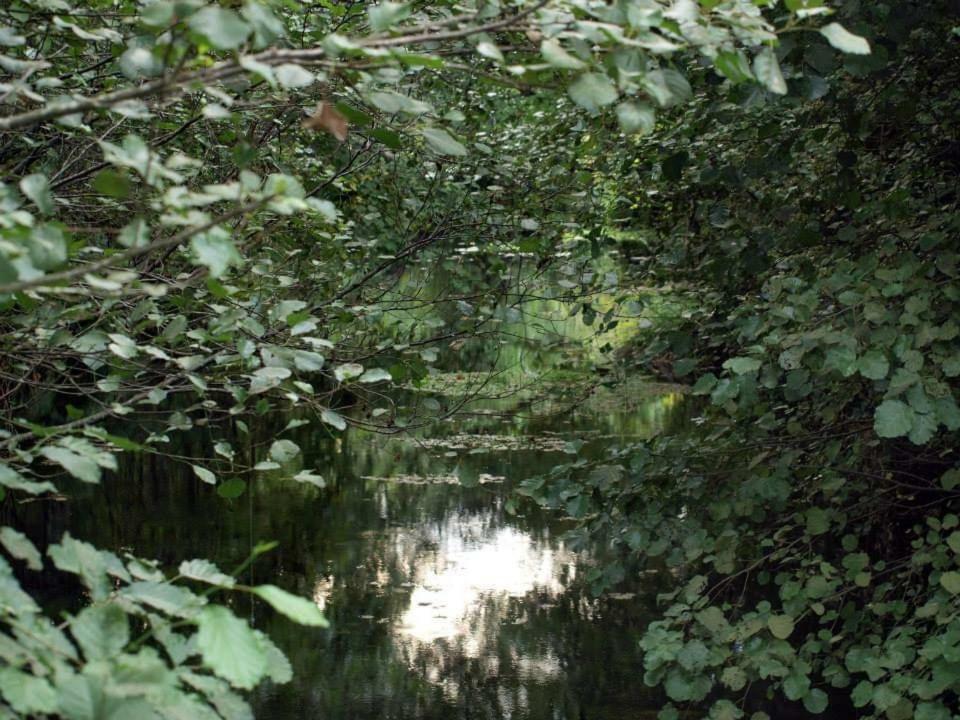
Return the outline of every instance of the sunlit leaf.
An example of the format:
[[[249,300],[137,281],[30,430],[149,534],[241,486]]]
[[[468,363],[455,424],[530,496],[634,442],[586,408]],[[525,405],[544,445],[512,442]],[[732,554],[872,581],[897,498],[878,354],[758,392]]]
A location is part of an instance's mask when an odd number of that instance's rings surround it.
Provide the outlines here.
[[[778,59],[772,49],[766,48],[758,53],[755,57],[753,65],[754,73],[758,81],[773,93],[782,95],[787,93],[787,86],[781,71]]]
[[[42,214],[49,214],[53,213],[54,209],[53,197],[50,188],[50,184],[48,179],[44,174],[36,173],[25,176],[20,182],[20,187],[23,192],[30,200],[34,202]]]
[[[217,6],[208,6],[198,11],[189,18],[188,22],[192,30],[206,37],[215,48],[226,50],[237,48],[245,42],[251,31],[251,27],[235,11]]]
[[[330,425],[337,429],[342,431],[346,429],[347,425],[345,418],[329,408],[324,408],[321,412],[321,420],[325,423]]]
[[[306,599],[283,590],[273,585],[259,585],[250,590],[259,597],[269,603],[272,607],[298,624],[322,627],[328,627],[328,622],[316,604]]]
[[[788,615],[778,615],[769,617],[767,625],[773,635],[780,639],[786,639],[794,632],[794,619]]]
[[[28,567],[32,570],[38,571],[42,570],[42,556],[27,536],[11,527],[5,526],[0,529],[0,542],[10,555],[25,562]]]
[[[273,442],[269,451],[269,455],[271,459],[279,463],[285,463],[290,461],[300,453],[300,449],[297,444],[289,440],[281,439]]]
[[[846,53],[866,55],[871,53],[869,42],[864,38],[849,32],[840,23],[832,22],[820,28],[820,33],[825,37],[832,46]]]
[[[220,571],[215,564],[205,559],[193,559],[195,560],[184,561],[180,564],[178,570],[179,574],[185,577],[213,585],[224,587],[232,587],[236,584],[234,578]]]
[[[120,653],[130,640],[128,618],[121,608],[114,604],[90,606],[83,610],[70,621],[70,630],[79,645],[84,657],[89,661],[108,659]]]
[[[197,619],[199,630],[197,637],[197,646],[201,653],[204,665],[236,687],[248,690],[258,683],[267,671],[267,659],[255,635],[246,622],[238,618],[227,608],[215,604],[203,609]]]
[[[569,87],[568,92],[573,101],[590,112],[598,112],[602,107],[614,103],[618,97],[618,91],[606,76],[596,73],[584,73]]]
[[[455,139],[446,131],[440,128],[434,127],[421,128],[420,133],[427,143],[428,147],[435,152],[442,155],[459,156],[466,156],[468,153],[467,148],[461,143]]]

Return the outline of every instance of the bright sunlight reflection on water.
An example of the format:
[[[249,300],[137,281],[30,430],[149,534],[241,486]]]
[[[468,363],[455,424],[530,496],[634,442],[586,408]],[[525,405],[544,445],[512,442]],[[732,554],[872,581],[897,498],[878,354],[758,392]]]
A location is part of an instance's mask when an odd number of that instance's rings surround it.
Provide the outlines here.
[[[498,598],[523,597],[535,590],[552,597],[561,593],[574,576],[574,557],[561,546],[553,548],[514,527],[484,528],[484,523],[476,517],[453,516],[436,534],[436,549],[419,564],[417,583],[411,595],[410,606],[398,621],[397,632],[421,644],[465,635],[467,651],[474,656],[483,650],[480,646],[487,625],[499,623],[503,618],[499,612],[493,618],[486,612]]]

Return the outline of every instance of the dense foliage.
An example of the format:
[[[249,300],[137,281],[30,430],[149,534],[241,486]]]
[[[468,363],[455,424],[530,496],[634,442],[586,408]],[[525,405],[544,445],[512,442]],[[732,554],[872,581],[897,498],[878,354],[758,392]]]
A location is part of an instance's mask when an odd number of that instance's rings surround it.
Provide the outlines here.
[[[956,49],[949,4],[830,8],[815,0],[742,0],[497,3],[338,3],[16,0],[0,9],[0,164],[0,356],[0,481],[9,498],[54,493],[57,471],[94,484],[122,452],[167,454],[173,433],[210,432],[214,457],[175,457],[225,498],[238,497],[256,473],[281,472],[304,484],[323,484],[319,473],[296,465],[301,449],[287,438],[263,446],[236,442],[259,416],[296,410],[336,434],[352,423],[393,433],[458,408],[384,398],[386,383],[421,384],[436,364],[483,355],[499,328],[531,299],[565,298],[601,333],[657,309],[654,327],[620,358],[695,380],[694,393],[709,396],[709,436],[629,447],[603,467],[562,467],[526,491],[584,521],[584,530],[625,546],[624,563],[598,571],[597,586],[609,585],[648,556],[684,575],[684,585],[644,643],[647,678],[676,701],[714,699],[712,717],[738,717],[744,690],[759,680],[818,713],[828,704],[823,687],[851,688],[854,703],[895,717],[949,717],[956,663],[957,518],[949,514],[957,477],[951,442],[960,423],[956,402]],[[204,560],[185,560],[174,574],[146,560],[118,556],[69,537],[45,550],[55,569],[80,577],[88,604],[54,623],[17,580],[43,567],[43,556],[11,526],[0,541],[18,565],[2,564],[1,712],[70,717],[245,717],[250,711],[233,690],[290,677],[283,654],[229,608],[231,593],[251,593],[298,623],[324,624],[315,605],[269,585],[245,586]],[[406,287],[402,270],[414,261],[433,272],[430,287]],[[637,295],[633,285],[662,288],[654,300]]]
[[[528,482],[525,492],[580,517],[589,535],[623,547],[625,561],[594,573],[599,588],[613,584],[640,565],[670,568],[682,582],[664,597],[664,619],[651,625],[643,642],[646,682],[662,685],[677,706],[712,698],[711,717],[742,717],[742,709],[776,693],[816,714],[831,705],[846,716],[931,719],[955,717],[960,635],[960,548],[957,378],[960,373],[958,254],[958,108],[957,41],[948,39],[957,17],[903,4],[873,8],[862,16],[877,52],[868,62],[847,59],[845,75],[819,43],[798,42],[785,49],[784,63],[816,67],[830,84],[812,86],[814,102],[752,103],[751,109],[732,108],[729,94],[705,87],[672,132],[636,143],[635,157],[595,156],[597,182],[610,185],[605,228],[634,262],[634,275],[646,285],[670,285],[685,310],[647,331],[626,361],[687,381],[701,401],[702,432],[626,448],[603,465],[557,467],[552,476]],[[623,192],[623,174],[636,172],[639,191]],[[808,79],[795,82],[796,96],[812,97]],[[660,717],[679,716],[671,704]]]

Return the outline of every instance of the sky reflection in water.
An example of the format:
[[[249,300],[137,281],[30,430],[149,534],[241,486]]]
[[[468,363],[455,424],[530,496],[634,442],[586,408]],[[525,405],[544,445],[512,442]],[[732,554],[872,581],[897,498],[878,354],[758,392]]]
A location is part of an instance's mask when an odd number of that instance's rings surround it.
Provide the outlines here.
[[[335,719],[460,720],[573,720],[642,717],[659,709],[660,700],[642,685],[637,641],[649,615],[646,602],[619,597],[594,598],[580,577],[591,559],[573,552],[561,539],[567,526],[559,516],[527,507],[517,516],[502,509],[510,488],[526,477],[544,472],[567,456],[545,446],[458,451],[455,459],[442,442],[431,448],[404,441],[354,435],[337,448],[347,475],[325,509],[328,521],[310,554],[327,562],[312,578],[313,597],[331,618],[330,642],[323,648],[305,646],[300,637],[281,644],[291,655],[297,676],[293,696],[269,693],[259,699],[258,716],[279,720],[300,715]],[[653,432],[665,426],[677,401],[672,398],[617,417],[556,418],[524,431],[548,439],[576,436],[578,424],[594,434]],[[457,466],[469,465],[474,474],[487,473],[507,481],[467,488],[449,481]],[[601,458],[610,440],[594,441],[584,453]]]

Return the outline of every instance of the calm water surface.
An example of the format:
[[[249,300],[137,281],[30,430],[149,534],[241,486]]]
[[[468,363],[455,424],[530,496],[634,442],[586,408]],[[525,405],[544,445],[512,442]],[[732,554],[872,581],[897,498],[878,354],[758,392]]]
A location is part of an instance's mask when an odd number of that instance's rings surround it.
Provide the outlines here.
[[[565,520],[525,506],[514,516],[504,510],[509,491],[516,483],[570,458],[561,451],[566,439],[593,438],[580,453],[599,458],[613,441],[661,432],[678,413],[675,396],[645,401],[630,412],[570,415],[546,420],[483,418],[440,427],[417,438],[391,438],[352,431],[336,441],[308,427],[282,433],[302,446],[304,466],[324,476],[328,486],[324,490],[263,476],[239,500],[224,500],[194,478],[188,464],[128,457],[117,476],[96,490],[76,489],[65,502],[23,505],[16,521],[41,543],[56,541],[64,530],[116,552],[127,550],[172,564],[186,557],[209,557],[226,569],[240,563],[258,540],[277,540],[280,547],[257,561],[245,581],[272,582],[315,599],[331,620],[330,630],[300,628],[260,605],[239,606],[286,651],[296,671],[292,684],[262,688],[252,698],[258,718],[339,718],[574,720],[654,717],[662,704],[661,696],[643,685],[637,641],[652,614],[657,578],[639,578],[621,594],[593,598],[582,578],[601,549],[576,554],[564,541]],[[180,451],[186,456],[205,457],[210,439],[196,433]],[[259,454],[281,432],[261,429]],[[37,588],[50,598],[69,595],[71,588]]]

